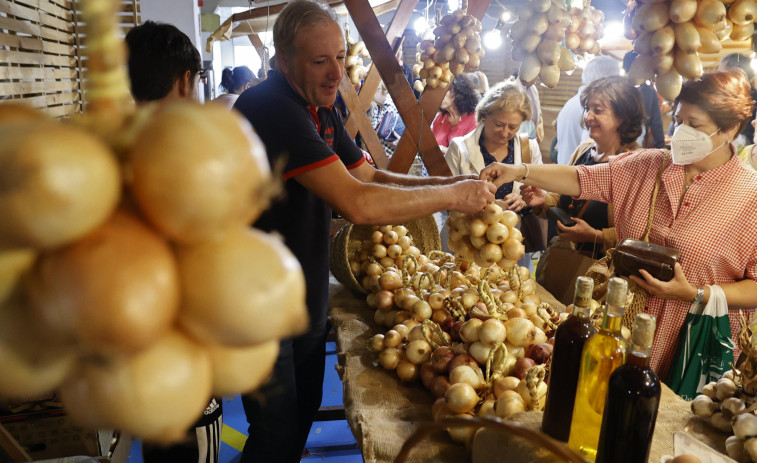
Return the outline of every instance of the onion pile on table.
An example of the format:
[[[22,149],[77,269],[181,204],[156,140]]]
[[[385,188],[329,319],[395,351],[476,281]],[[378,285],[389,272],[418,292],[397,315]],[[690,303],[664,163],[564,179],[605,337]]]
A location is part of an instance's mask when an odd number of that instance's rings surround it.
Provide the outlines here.
[[[695,397],[691,403],[691,409],[694,414],[708,421],[713,428],[725,433],[734,434],[727,438],[725,443],[727,455],[739,462],[757,462],[757,417],[755,413],[757,406],[755,399],[757,392],[757,345],[757,325],[748,322],[746,317],[741,314],[741,328],[738,341],[742,352],[742,359],[736,368],[727,371],[716,381],[704,385],[701,395]]]
[[[0,105],[0,216],[0,365],[0,398],[26,397],[59,389],[67,412],[85,426],[119,429],[145,439],[165,442],[179,440],[207,406],[210,396],[244,392],[257,388],[270,372],[278,352],[278,340],[304,331],[307,326],[304,279],[299,263],[279,238],[248,227],[266,207],[274,185],[263,145],[244,118],[223,108],[188,101],[139,110],[122,133],[123,139],[113,147],[76,122],[60,122],[18,105]]]
[[[427,85],[432,88],[439,86],[443,88],[447,87],[454,77],[466,71],[472,71],[478,68],[481,60],[485,54],[479,35],[482,29],[481,22],[475,17],[466,13],[466,8],[462,8],[441,18],[439,26],[434,29],[435,40],[424,39],[418,45],[418,63],[414,68],[415,73],[419,75],[422,84],[415,89],[421,91]]]
[[[669,100],[674,100],[680,93],[683,79],[698,80],[704,71],[699,53],[718,53],[722,48],[721,41],[727,38],[738,41],[749,39],[754,34],[754,24],[757,19],[757,2],[750,0],[723,1],[717,0],[667,0],[659,2],[629,1],[626,13],[626,36],[634,42],[634,50],[640,54],[629,69],[629,77],[637,84],[649,80],[653,80],[660,95]]]
[[[470,215],[455,211],[451,211],[447,223],[449,230],[448,247],[461,258],[469,262],[474,262],[481,267],[488,267],[496,264],[502,269],[511,269],[525,254],[525,248],[521,232],[517,227],[519,219],[515,212],[508,210],[504,202],[499,200],[489,204],[478,214]]]
[[[551,88],[559,84],[560,71],[571,71],[576,67],[573,53],[560,43],[567,41],[566,30],[571,24],[571,17],[566,10],[565,4],[559,0],[529,0],[522,4],[518,11],[518,19],[511,28],[509,34],[513,44],[512,55],[513,60],[521,62],[519,70],[519,77],[524,85],[531,85],[538,79],[546,86]],[[587,34],[586,43],[590,40]]]
[[[370,283],[367,303],[374,311],[374,322],[390,330],[374,335],[369,342],[369,348],[377,353],[378,363],[384,368],[395,371],[400,380],[407,382],[419,381],[439,399],[431,411],[436,420],[451,415],[467,416],[478,415],[505,418],[520,411],[543,409],[546,391],[545,364],[552,354],[552,346],[549,342],[557,323],[564,317],[556,313],[535,294],[536,285],[526,268],[515,265],[508,269],[493,266],[485,268],[439,251],[432,251],[429,256],[408,254],[400,260],[375,262],[377,275]],[[457,441],[470,444],[473,430],[450,429],[450,436]]]

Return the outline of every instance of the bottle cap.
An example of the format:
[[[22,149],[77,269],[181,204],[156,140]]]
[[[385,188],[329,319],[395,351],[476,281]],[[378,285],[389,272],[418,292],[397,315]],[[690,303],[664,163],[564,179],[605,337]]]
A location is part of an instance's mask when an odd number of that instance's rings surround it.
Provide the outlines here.
[[[656,318],[650,314],[642,313],[638,313],[634,319],[632,335],[632,343],[638,346],[647,348],[652,346],[656,325]]]
[[[579,276],[576,281],[575,288],[574,304],[583,307],[588,307],[590,306],[593,293],[594,281],[592,278],[584,276]]]
[[[628,285],[626,281],[617,277],[610,278],[608,285],[607,298],[606,303],[611,306],[624,307],[626,303],[626,297],[628,289]]]

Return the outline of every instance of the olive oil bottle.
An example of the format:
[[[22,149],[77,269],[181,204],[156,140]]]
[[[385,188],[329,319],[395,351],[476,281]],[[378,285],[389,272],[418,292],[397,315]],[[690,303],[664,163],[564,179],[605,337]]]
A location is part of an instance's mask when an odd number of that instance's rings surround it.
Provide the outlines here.
[[[610,374],[625,362],[626,343],[621,334],[621,325],[627,292],[627,282],[619,278],[613,278],[609,281],[606,302],[606,309],[600,330],[588,339],[583,350],[568,446],[589,461],[595,461]]]
[[[661,395],[661,382],[649,366],[656,321],[655,317],[643,313],[637,315],[634,321],[631,344],[629,349],[627,362],[612,373],[610,379],[600,435],[596,461],[610,463],[646,463],[648,459]]]
[[[577,278],[572,313],[556,330],[553,356],[551,366],[550,381],[542,423],[542,431],[560,441],[567,442],[569,436],[582,353],[586,341],[597,331],[590,319],[591,304],[594,282],[592,278],[581,276]]]

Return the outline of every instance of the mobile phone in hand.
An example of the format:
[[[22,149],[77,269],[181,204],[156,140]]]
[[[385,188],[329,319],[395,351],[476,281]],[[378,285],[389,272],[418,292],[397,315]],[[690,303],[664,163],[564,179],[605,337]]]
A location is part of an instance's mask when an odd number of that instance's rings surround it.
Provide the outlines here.
[[[575,226],[577,222],[570,217],[567,212],[562,209],[558,207],[550,207],[546,213],[548,218],[552,220],[558,221],[567,227]]]

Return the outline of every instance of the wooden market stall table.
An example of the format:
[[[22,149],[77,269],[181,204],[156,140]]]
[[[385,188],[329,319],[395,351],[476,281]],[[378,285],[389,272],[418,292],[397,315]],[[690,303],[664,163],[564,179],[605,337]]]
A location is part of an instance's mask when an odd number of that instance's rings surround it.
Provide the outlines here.
[[[431,407],[435,398],[418,382],[407,384],[400,382],[393,371],[388,371],[378,365],[376,353],[369,351],[367,345],[372,335],[386,331],[386,327],[379,327],[373,320],[373,311],[367,306],[364,296],[353,293],[331,276],[330,281],[330,319],[337,336],[338,371],[344,386],[344,403],[347,420],[363,454],[366,463],[394,461],[403,443],[422,423],[431,420]],[[443,432],[418,445],[413,451],[409,461],[418,462],[480,463],[491,462],[551,462],[557,460],[546,452],[516,438],[505,438],[487,429],[477,435],[472,451],[451,441]],[[649,463],[658,463],[662,455],[673,454],[673,432],[685,429],[698,439],[723,452],[726,435],[715,431],[691,414],[689,404],[663,385],[663,393]],[[540,428],[542,412],[527,412],[515,415],[512,419],[534,429]],[[537,294],[559,311],[565,307],[537,284]]]

